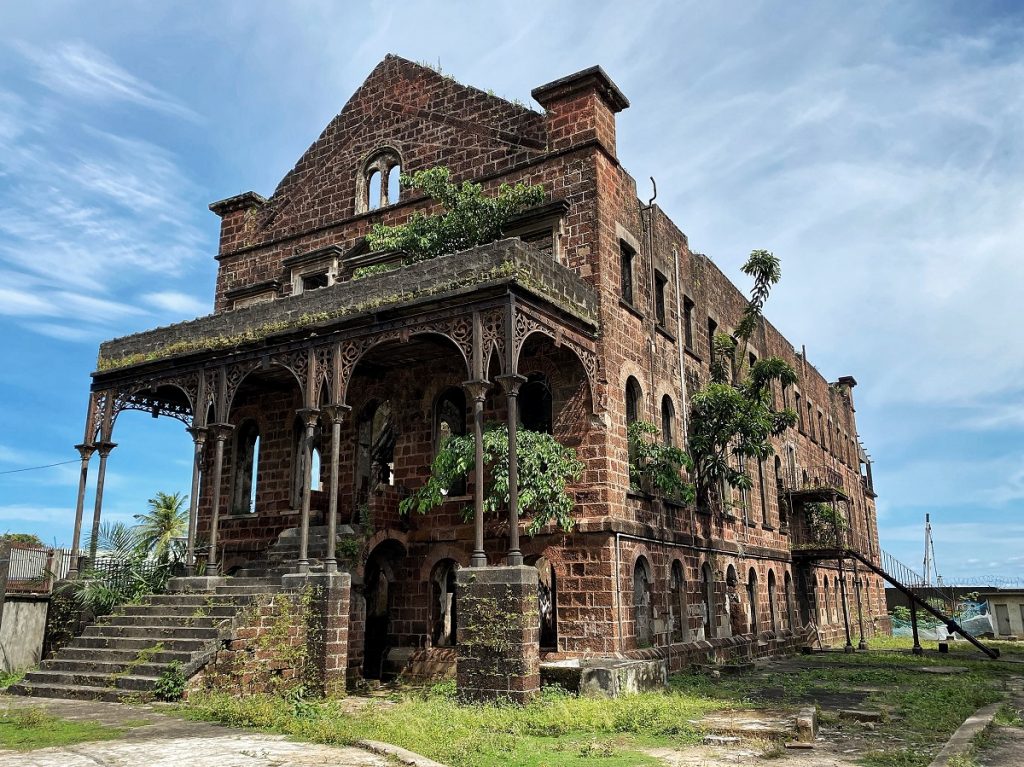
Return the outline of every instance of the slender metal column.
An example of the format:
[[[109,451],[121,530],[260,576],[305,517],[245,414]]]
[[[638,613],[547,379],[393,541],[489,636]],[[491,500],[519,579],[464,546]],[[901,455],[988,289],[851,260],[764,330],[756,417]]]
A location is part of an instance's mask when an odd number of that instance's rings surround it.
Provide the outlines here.
[[[912,653],[916,655],[923,655],[923,649],[919,640],[919,635],[917,611],[917,603],[911,596],[910,600],[911,622],[913,641]]]
[[[82,523],[84,512],[84,505],[87,481],[88,467],[92,455],[95,451],[95,445],[83,443],[75,446],[81,457],[80,478],[76,506],[76,512],[70,556],[70,565],[67,577],[72,580],[77,578],[79,573],[79,553]]]
[[[331,468],[328,504],[327,537],[327,553],[324,562],[326,573],[337,573],[336,543],[337,533],[337,517],[341,428],[345,415],[352,409],[345,404],[323,406],[322,411],[331,423]]]
[[[94,444],[100,455],[97,479],[92,529],[90,535],[90,542],[89,557],[90,561],[94,561],[96,556],[105,480],[106,465],[109,454],[117,445],[108,441],[100,441]]]
[[[848,599],[846,583],[846,579],[843,568],[843,559],[839,558],[839,567],[840,589],[841,594],[846,642],[844,650],[849,653],[854,651],[851,635]]]
[[[484,403],[490,383],[484,380],[464,381],[463,386],[471,396],[474,402],[473,421],[475,448],[474,483],[474,547],[470,561],[471,567],[484,567],[488,564],[484,545],[484,483],[483,418]]]
[[[854,567],[854,582],[857,604],[858,621],[860,637],[858,645],[858,650],[864,650],[868,649],[865,636],[864,628],[862,602],[862,578],[855,562]]]
[[[319,417],[320,411],[314,408],[305,408],[298,411],[299,416],[303,419],[305,429],[303,445],[303,472],[301,494],[300,549],[297,564],[297,572],[304,573],[309,571],[308,547],[309,539],[309,521],[310,513],[312,444],[316,425]]]
[[[227,423],[215,423],[208,427],[210,434],[213,438],[215,447],[214,460],[210,538],[210,552],[208,556],[206,568],[206,576],[218,576],[220,564],[217,555],[219,521],[222,490],[222,479],[224,444],[235,426]]]
[[[506,393],[508,417],[508,469],[509,479],[508,483],[509,501],[508,505],[509,545],[507,564],[511,566],[523,565],[523,558],[519,545],[518,473],[517,444],[518,416],[518,393],[520,386],[528,379],[515,373],[498,377]]]
[[[208,431],[206,427],[191,427],[187,429],[193,438],[194,448],[189,515],[189,520],[187,537],[186,560],[187,575],[191,576],[196,573],[195,550],[202,468],[204,449]]]

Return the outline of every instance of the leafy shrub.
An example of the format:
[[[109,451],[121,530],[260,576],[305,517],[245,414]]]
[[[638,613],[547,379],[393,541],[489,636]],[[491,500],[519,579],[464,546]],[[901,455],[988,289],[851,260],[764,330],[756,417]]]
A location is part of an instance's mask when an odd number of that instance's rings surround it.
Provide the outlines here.
[[[183,695],[187,681],[183,675],[180,662],[174,661],[169,664],[168,668],[161,673],[154,686],[154,694],[159,700],[168,701],[180,700]]]

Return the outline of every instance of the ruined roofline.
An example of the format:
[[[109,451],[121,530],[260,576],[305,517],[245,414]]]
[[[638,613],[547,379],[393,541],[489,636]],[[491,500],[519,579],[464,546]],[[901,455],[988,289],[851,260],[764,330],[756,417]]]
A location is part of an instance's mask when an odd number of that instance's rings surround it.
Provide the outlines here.
[[[602,97],[614,113],[620,112],[630,106],[630,102],[601,66],[595,65],[534,88],[530,94],[543,108],[553,102],[592,88]]]

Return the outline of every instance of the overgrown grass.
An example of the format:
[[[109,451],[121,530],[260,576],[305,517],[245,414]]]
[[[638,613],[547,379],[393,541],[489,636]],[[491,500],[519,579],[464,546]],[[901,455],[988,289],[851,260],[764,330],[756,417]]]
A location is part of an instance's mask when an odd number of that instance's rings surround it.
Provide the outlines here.
[[[450,684],[422,694],[403,694],[391,705],[369,704],[355,712],[343,712],[335,701],[296,704],[268,696],[253,696],[238,700],[218,693],[191,697],[183,712],[189,717],[287,734],[301,739],[328,744],[350,744],[362,738],[393,743],[455,767],[482,767],[520,765],[527,767],[567,767],[597,763],[610,767],[660,764],[656,760],[636,751],[639,747],[670,743],[682,745],[699,742],[703,734],[693,721],[727,706],[709,697],[671,692],[644,693],[611,700],[573,697],[557,690],[546,690],[538,700],[524,707],[493,705],[463,705],[455,701]]]
[[[27,670],[24,669],[11,672],[0,670],[0,690],[4,690],[20,681],[24,676]]]
[[[870,650],[911,650],[913,643],[912,637],[894,637],[880,636],[867,639]],[[991,639],[979,639],[983,645],[1000,650],[1000,656],[1006,658],[1024,658],[1024,642],[1020,641],[995,640]],[[948,642],[952,653],[977,653],[979,659],[983,657],[979,650],[970,643],[964,640]],[[920,644],[927,651],[938,651],[938,640],[921,640]],[[857,644],[859,638],[853,637],[853,644]]]
[[[9,749],[25,751],[56,746],[63,746],[88,741],[104,740],[117,738],[124,730],[91,722],[64,720],[50,715],[40,708],[11,709],[0,715],[0,749]]]

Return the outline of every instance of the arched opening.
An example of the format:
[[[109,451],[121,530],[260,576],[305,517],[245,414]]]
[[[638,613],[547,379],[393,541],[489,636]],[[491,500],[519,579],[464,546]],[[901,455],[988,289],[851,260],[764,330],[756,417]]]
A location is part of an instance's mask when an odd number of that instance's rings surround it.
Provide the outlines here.
[[[632,376],[629,376],[626,383],[625,392],[625,404],[626,424],[628,426],[640,420],[640,416],[642,408],[642,390],[636,378]]]
[[[649,565],[645,556],[639,556],[636,561],[633,572],[633,603],[636,643],[639,648],[651,647],[653,643],[652,616],[651,581]]]
[[[260,439],[259,426],[255,419],[247,419],[236,429],[233,456],[234,485],[231,505],[232,513],[238,514],[255,512],[255,508],[258,484],[259,444]]]
[[[686,597],[686,589],[683,566],[679,560],[673,560],[670,575],[670,596],[669,615],[671,627],[672,642],[682,642],[689,641],[689,630]]]
[[[748,620],[749,632],[755,634],[759,631],[758,618],[758,579],[757,574],[754,568],[750,568],[748,572],[747,585],[746,584],[748,607]]]
[[[367,679],[383,679],[386,671],[385,666],[388,653],[393,647],[390,634],[392,609],[396,599],[396,571],[406,553],[401,544],[391,539],[378,545],[368,557],[364,570],[364,589],[365,606],[363,676]]]
[[[670,396],[666,394],[663,396],[661,404],[661,434],[664,445],[675,445],[675,412],[674,405]]]
[[[557,578],[553,565],[544,557],[539,557],[535,563],[538,574],[538,601],[540,626],[539,639],[539,646],[541,651],[557,651],[558,647],[557,618]]]
[[[722,634],[726,636],[744,633],[746,621],[742,604],[737,590],[739,585],[737,572],[734,566],[730,564],[726,569],[725,618]]]
[[[434,413],[434,451],[435,455],[441,450],[447,441],[453,437],[465,435],[467,430],[466,405],[466,398],[465,393],[461,388],[451,387],[442,392],[435,402]],[[460,477],[448,491],[455,496],[460,496],[466,494],[466,477]]]
[[[842,615],[840,603],[840,596],[841,590],[838,576],[835,575],[833,583],[833,623],[839,623]]]
[[[710,564],[704,563],[701,568],[702,625],[701,632],[702,638],[709,639],[716,635],[713,629],[715,617],[714,582],[713,572]]]
[[[301,506],[304,486],[308,481],[311,492],[322,490],[321,458],[322,454],[322,429],[318,423],[314,429],[311,445],[309,467],[306,466],[305,444],[306,434],[306,427],[302,418],[298,417],[294,420],[293,429],[293,450],[292,508],[297,508]]]
[[[400,199],[401,190],[400,187],[400,177],[401,169],[399,165],[395,165],[388,171],[387,182],[387,194],[388,204],[396,204]]]
[[[381,207],[382,177],[381,172],[375,169],[370,173],[367,184],[368,189],[367,206],[367,210],[373,210]]]
[[[380,402],[374,401],[364,407],[359,418],[357,430],[356,481],[356,498],[359,503],[365,503],[369,496],[381,486],[392,486],[394,482],[394,448],[396,440],[396,433],[391,402],[385,400]]]
[[[451,559],[442,559],[433,567],[430,578],[431,601],[430,608],[431,644],[436,647],[454,647],[457,642],[457,621],[456,574],[459,567],[458,563]]]
[[[519,417],[523,428],[531,431],[549,434],[553,434],[552,405],[551,389],[546,376],[542,373],[530,373],[527,382],[521,386],[519,394]]]
[[[831,622],[829,614],[830,606],[830,596],[829,581],[827,575],[822,578],[823,584],[823,603],[819,610],[821,624],[824,625]]]
[[[778,630],[778,624],[776,608],[776,590],[777,586],[776,577],[774,571],[769,569],[767,577],[767,593],[768,597],[769,625],[770,630],[774,632]]]

